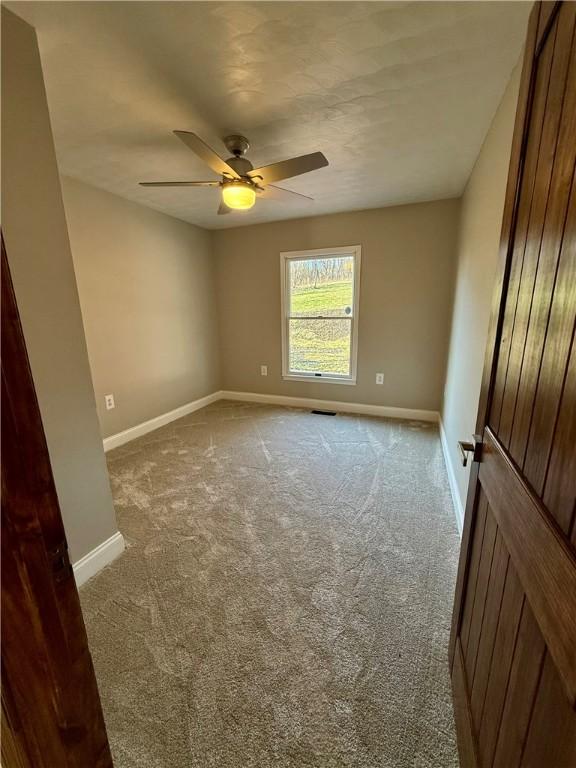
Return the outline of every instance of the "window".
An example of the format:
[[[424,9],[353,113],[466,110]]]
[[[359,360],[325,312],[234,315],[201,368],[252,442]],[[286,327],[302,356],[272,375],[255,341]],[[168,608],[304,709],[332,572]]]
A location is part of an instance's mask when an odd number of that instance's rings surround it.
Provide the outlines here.
[[[281,254],[283,374],[284,378],[298,380],[310,380],[356,384],[357,329],[361,247],[357,246],[346,247],[299,252],[286,252]]]

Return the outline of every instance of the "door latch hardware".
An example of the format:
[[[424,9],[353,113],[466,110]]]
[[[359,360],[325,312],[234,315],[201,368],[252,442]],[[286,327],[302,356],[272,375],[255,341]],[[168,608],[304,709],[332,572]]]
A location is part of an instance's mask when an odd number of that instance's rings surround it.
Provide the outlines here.
[[[48,555],[50,560],[54,581],[60,582],[69,577],[72,573],[72,566],[69,559],[67,543],[65,541],[53,550],[49,551]]]
[[[482,437],[478,435],[473,435],[473,442],[463,441],[458,441],[458,445],[461,453],[462,466],[466,467],[468,462],[468,452],[473,454],[472,460],[475,462],[480,462],[482,449]]]

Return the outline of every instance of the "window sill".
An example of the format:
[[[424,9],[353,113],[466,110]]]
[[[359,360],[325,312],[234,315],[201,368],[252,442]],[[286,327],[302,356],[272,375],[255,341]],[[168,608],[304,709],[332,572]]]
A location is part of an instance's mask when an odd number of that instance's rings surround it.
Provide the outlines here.
[[[312,376],[293,374],[283,374],[283,379],[287,381],[310,382],[330,384],[356,385],[356,378],[345,378],[325,376],[317,377],[313,375]]]

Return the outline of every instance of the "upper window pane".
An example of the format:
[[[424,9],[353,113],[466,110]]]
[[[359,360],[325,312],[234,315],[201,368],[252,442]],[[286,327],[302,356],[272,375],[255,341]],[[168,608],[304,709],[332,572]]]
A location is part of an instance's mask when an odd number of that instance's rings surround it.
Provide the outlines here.
[[[353,310],[354,258],[351,256],[305,259],[294,259],[289,262],[289,316],[294,317],[352,317]]]

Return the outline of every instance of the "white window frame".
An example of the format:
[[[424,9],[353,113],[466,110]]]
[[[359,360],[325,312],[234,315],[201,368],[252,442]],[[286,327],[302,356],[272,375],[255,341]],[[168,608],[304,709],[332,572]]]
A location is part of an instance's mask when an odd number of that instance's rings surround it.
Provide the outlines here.
[[[298,381],[333,383],[356,385],[357,369],[358,328],[360,288],[361,245],[335,247],[300,251],[280,252],[281,284],[282,334],[282,375],[285,380]],[[353,295],[353,309],[351,318],[350,375],[346,376],[332,373],[323,374],[300,372],[291,372],[289,368],[289,314],[290,302],[288,294],[290,283],[288,277],[288,269],[291,261],[319,258],[329,258],[338,256],[352,256],[354,260]]]

